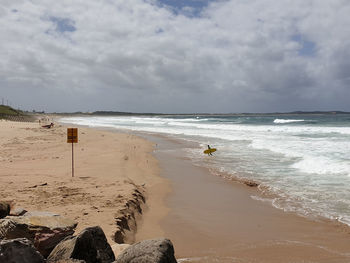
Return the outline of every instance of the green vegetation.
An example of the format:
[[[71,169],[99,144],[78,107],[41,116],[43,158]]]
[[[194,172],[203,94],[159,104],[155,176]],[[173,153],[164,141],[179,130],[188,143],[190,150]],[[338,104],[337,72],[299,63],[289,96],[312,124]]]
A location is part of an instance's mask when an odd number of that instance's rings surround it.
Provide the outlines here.
[[[20,110],[13,109],[13,108],[8,106],[2,105],[0,105],[0,119],[3,119],[11,121],[22,122],[32,122],[36,120],[35,116],[31,114],[29,114]]]
[[[0,106],[0,114],[3,115],[22,115],[24,114],[20,111],[14,109],[9,106],[1,105]]]

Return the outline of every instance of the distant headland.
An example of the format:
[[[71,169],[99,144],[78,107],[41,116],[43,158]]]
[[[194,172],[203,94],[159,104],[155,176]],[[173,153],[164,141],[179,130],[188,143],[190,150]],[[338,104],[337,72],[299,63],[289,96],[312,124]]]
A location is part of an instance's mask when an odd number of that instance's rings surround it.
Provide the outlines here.
[[[302,111],[282,112],[260,113],[150,113],[114,111],[103,111],[85,112],[81,111],[71,112],[55,112],[33,111],[23,111],[14,109],[9,106],[0,105],[0,118],[6,118],[10,116],[28,116],[45,114],[45,115],[49,114],[63,116],[164,116],[162,117],[169,116],[213,116],[211,117],[220,116],[265,116],[288,115],[346,115],[350,114],[350,112],[342,111]]]

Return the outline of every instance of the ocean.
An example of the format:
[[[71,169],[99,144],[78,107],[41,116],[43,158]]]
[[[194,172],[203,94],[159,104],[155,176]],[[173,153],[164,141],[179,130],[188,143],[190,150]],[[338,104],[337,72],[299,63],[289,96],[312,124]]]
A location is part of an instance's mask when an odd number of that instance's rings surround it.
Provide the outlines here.
[[[187,157],[191,159],[195,165],[206,166],[215,174],[224,176],[228,179],[256,181],[263,194],[252,198],[271,203],[276,208],[298,213],[303,216],[335,220],[350,225],[350,115],[341,114],[327,115],[299,115],[237,116],[160,116],[148,117],[144,116],[102,117],[77,117],[61,118],[61,122],[97,127],[115,128],[119,130],[123,129],[141,132],[164,134],[171,137],[196,143],[197,147],[189,147],[185,149]],[[212,156],[203,155],[203,151],[209,145],[217,150]]]

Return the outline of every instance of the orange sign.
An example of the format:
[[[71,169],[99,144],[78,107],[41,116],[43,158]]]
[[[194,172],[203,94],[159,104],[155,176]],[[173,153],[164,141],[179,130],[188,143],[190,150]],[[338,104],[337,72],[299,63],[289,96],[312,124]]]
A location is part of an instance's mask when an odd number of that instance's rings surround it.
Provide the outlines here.
[[[67,128],[67,143],[77,143],[78,141],[78,129],[76,128]]]

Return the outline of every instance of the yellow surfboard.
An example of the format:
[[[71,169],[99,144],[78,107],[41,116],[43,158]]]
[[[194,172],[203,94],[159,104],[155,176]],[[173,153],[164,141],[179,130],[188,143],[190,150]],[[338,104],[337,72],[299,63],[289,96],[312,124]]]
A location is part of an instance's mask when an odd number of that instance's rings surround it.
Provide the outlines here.
[[[203,152],[205,154],[207,154],[215,152],[217,149],[215,148],[210,148],[212,149],[208,149]]]

